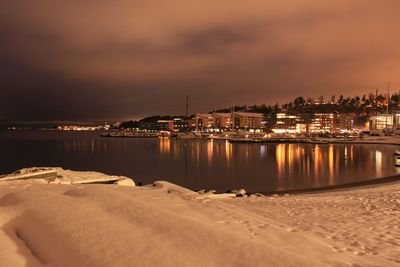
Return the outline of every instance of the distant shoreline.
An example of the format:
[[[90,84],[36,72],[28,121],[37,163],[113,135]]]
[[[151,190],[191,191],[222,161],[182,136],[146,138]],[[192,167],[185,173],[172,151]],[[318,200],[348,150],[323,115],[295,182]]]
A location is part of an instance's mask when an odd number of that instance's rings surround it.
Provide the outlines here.
[[[233,140],[228,140],[229,142],[236,143],[256,143],[261,144],[274,143],[278,144],[282,143],[295,144],[300,144],[298,143],[305,144],[353,144],[366,144],[393,145],[400,145],[400,141],[399,143],[395,142],[390,142],[368,141],[361,141],[355,140],[357,141],[345,140],[331,140],[327,141],[323,140],[302,140],[284,139],[281,139],[277,140],[237,140],[231,141]],[[219,139],[215,139],[213,140],[217,140]]]
[[[201,138],[197,137],[189,138],[178,138],[172,137],[169,139],[194,140],[208,140],[219,141],[227,141],[231,143],[251,143],[264,144],[273,143],[278,144],[282,143],[295,144],[356,144],[389,145],[400,145],[400,138],[394,142],[392,138],[385,138],[379,137],[375,139],[367,140],[362,140],[354,139],[350,140],[342,139],[316,139],[312,138],[308,139],[302,137],[298,138],[265,138],[261,139],[251,138],[235,138],[225,137],[221,138],[217,137],[213,138]],[[160,137],[153,134],[139,135],[116,135],[102,134],[101,137],[108,138],[158,138]]]
[[[288,138],[282,137],[266,137],[268,138],[260,137],[235,137],[216,136],[212,137],[188,136],[184,136],[182,137],[169,137],[170,139],[199,140],[227,141],[231,143],[249,143],[266,144],[270,143],[281,144],[324,144],[352,144],[391,145],[400,146],[400,136],[370,136],[358,138],[344,139],[337,138],[309,137]],[[73,132],[80,133],[99,133],[99,137],[110,138],[169,138],[167,137],[161,136],[157,133],[152,132],[136,134],[104,131],[100,130],[92,131],[85,130],[79,131],[63,131],[54,129],[54,130],[33,129],[15,130],[1,129],[1,131],[9,132],[20,131],[43,131],[45,132],[50,131],[54,132],[58,131],[64,133],[69,133]]]

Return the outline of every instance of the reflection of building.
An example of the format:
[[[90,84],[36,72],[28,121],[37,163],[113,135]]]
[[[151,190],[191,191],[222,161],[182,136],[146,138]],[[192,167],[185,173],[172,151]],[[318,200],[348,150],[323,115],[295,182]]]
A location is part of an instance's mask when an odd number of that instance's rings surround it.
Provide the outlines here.
[[[196,124],[195,128],[198,130],[202,130],[213,127],[213,123],[214,119],[212,114],[208,114],[196,113],[195,116],[195,124]]]
[[[310,126],[310,133],[332,133],[334,129],[334,114],[332,113],[315,113]]]
[[[170,145],[171,147],[170,138],[166,139],[162,138],[164,139],[160,139],[159,144],[160,148],[160,152],[163,153],[169,153],[170,151]]]
[[[213,113],[213,126],[214,128],[223,129],[228,129],[232,127],[231,113]]]
[[[239,129],[261,129],[261,123],[263,116],[262,114],[258,113],[239,112],[235,112],[233,113],[234,121],[233,119],[234,124],[234,128]]]
[[[278,133],[300,133],[301,129],[301,125],[299,123],[299,116],[293,115],[289,115],[285,113],[277,113],[276,115],[276,119],[275,126],[272,130],[273,132]]]

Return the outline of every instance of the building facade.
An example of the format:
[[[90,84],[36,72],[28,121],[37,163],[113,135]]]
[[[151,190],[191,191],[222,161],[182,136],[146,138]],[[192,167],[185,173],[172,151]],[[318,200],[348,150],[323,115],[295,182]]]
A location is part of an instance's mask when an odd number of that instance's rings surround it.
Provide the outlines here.
[[[189,124],[188,120],[179,118],[175,118],[173,121],[173,131],[178,132],[185,132],[190,131]]]
[[[370,122],[369,127],[370,125],[370,130],[383,131],[394,131],[399,129],[400,127],[400,114],[375,114],[377,115],[372,115],[370,118]]]
[[[234,128],[237,129],[242,129],[246,130],[255,129],[260,129],[262,128],[262,124],[263,114],[259,113],[238,112],[234,112],[233,114],[233,118]]]
[[[196,113],[195,116],[195,124],[196,124],[195,128],[196,130],[200,130],[202,131],[213,127],[214,121],[214,119],[213,114],[203,113]]]
[[[217,129],[231,129],[232,127],[232,122],[231,113],[214,113],[212,114],[213,118],[213,127]]]
[[[342,133],[349,132],[353,131],[354,127],[354,114],[335,114],[334,119],[334,131],[337,133]]]
[[[309,132],[312,134],[329,133],[333,133],[334,131],[334,125],[335,119],[334,121],[335,115],[332,113],[315,113],[313,117],[309,128]]]
[[[154,128],[160,131],[173,131],[174,129],[174,121],[172,120],[158,120],[157,122],[157,126]]]
[[[300,117],[296,115],[291,115],[284,113],[278,113],[277,112],[276,117],[275,125],[272,130],[275,133],[300,133],[301,129],[301,126],[299,122],[300,121]]]

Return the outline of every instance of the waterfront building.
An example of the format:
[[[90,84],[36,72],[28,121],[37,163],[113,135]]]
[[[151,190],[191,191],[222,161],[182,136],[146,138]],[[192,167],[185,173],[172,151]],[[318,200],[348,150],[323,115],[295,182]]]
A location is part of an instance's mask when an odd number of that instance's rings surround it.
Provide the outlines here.
[[[180,118],[175,118],[173,121],[173,131],[178,132],[186,132],[190,130],[188,120],[187,120]]]
[[[159,121],[149,122],[140,122],[134,125],[133,129],[151,131],[173,131],[174,127],[174,125],[173,120],[157,120]]]
[[[353,131],[354,127],[354,115],[352,114],[348,114],[337,113],[334,117],[334,130],[336,133],[340,133],[349,132]]]
[[[213,127],[217,129],[228,129],[232,128],[232,122],[231,113],[214,113],[212,114],[213,120]]]
[[[233,118],[234,128],[237,129],[242,129],[246,130],[255,129],[261,129],[261,123],[263,118],[263,114],[259,113],[241,112],[234,112],[233,114]]]
[[[160,120],[152,122],[141,122],[137,123],[135,127],[139,130],[152,131],[173,131],[177,132],[188,131],[189,129],[189,121],[185,119],[180,118],[176,118],[172,120]]]
[[[393,131],[397,131],[400,130],[400,113],[397,113],[393,114],[393,125],[394,123]]]
[[[197,124],[195,116],[193,116],[189,118],[188,121],[188,126],[190,129],[191,130],[196,130],[196,126]]]
[[[347,114],[321,113],[311,114],[291,115],[284,113],[276,113],[276,121],[274,126],[272,130],[275,133],[283,133],[310,134],[329,133],[338,133],[349,132],[353,130],[354,126],[354,120],[352,114]]]
[[[385,130],[396,130],[398,125],[399,125],[399,114],[377,114],[372,116],[371,115],[369,127],[370,125],[370,130],[384,131]],[[396,120],[397,118],[397,122],[396,124]]]
[[[153,129],[161,131],[173,131],[174,129],[174,121],[172,120],[158,120],[156,125],[153,128]]]
[[[272,131],[273,128],[275,128],[276,122],[276,115],[271,113],[266,113],[268,114],[264,114],[262,122],[262,128],[266,130],[267,131]]]
[[[278,113],[277,112],[276,117],[275,125],[272,130],[275,133],[300,133],[303,128],[301,128],[301,125],[304,125],[299,123],[300,119],[300,117],[296,115],[291,115],[284,113]]]
[[[205,113],[207,114],[200,113],[196,113],[195,116],[195,128],[196,130],[200,130],[202,131],[213,127],[214,118],[212,114]]]
[[[309,132],[313,134],[324,133],[332,133],[334,130],[334,119],[335,117],[333,113],[315,113],[313,117],[310,125]]]
[[[303,123],[297,123],[296,127],[297,133],[303,134],[307,134],[309,131],[309,124]]]

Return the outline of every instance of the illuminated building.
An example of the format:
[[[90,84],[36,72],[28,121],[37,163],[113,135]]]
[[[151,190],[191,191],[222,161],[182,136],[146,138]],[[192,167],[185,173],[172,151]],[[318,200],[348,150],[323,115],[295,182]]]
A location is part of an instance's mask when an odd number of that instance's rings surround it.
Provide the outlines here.
[[[207,114],[196,113],[194,117],[189,121],[190,128],[199,130],[204,131],[217,131],[231,129],[258,130],[262,128],[263,114],[259,113],[238,112],[230,113],[217,113]]]
[[[276,118],[276,122],[272,131],[275,133],[295,133],[300,134],[309,133],[313,134],[324,133],[339,133],[348,132],[353,130],[354,124],[353,115],[351,114],[318,113],[314,114],[290,115],[283,113],[277,113]]]
[[[400,114],[377,114],[372,116],[371,115],[369,127],[370,125],[370,130],[376,130],[380,131],[387,130],[396,130],[398,125],[399,125]]]
[[[188,125],[191,130],[196,130],[197,124],[196,118],[193,116],[192,117],[188,119]]]
[[[158,120],[156,125],[152,128],[155,130],[174,131],[174,121],[172,120]]]
[[[354,118],[353,114],[335,114],[334,119],[334,126],[335,132],[349,132],[353,131],[354,125]]]
[[[188,120],[183,119],[179,118],[175,118],[173,121],[173,127],[174,131],[179,132],[185,132],[190,130],[189,127]]]
[[[263,114],[259,113],[238,112],[234,112],[233,114],[234,120],[233,119],[235,129],[246,129],[244,130],[253,129],[261,129],[261,124],[263,116]]]
[[[276,120],[275,127],[271,130],[275,133],[300,133],[302,129],[300,124],[299,123],[299,116],[293,115],[289,115],[285,113],[277,113],[276,116]]]
[[[189,130],[189,127],[188,120],[183,119],[179,118],[176,118],[172,120],[159,120],[156,122],[142,122],[138,124],[137,123],[137,128],[142,130],[153,131],[178,131],[180,132]]]
[[[213,113],[212,115],[214,120],[213,121],[213,126],[214,128],[223,129],[228,129],[232,127],[232,124],[231,113]]]
[[[213,123],[214,119],[212,114],[208,114],[196,113],[195,116],[195,121],[196,127],[194,127],[198,130],[202,130],[213,127]]]
[[[310,129],[309,132],[312,133],[332,133],[334,130],[334,117],[335,117],[333,113],[315,113],[310,125]]]

